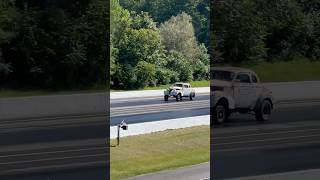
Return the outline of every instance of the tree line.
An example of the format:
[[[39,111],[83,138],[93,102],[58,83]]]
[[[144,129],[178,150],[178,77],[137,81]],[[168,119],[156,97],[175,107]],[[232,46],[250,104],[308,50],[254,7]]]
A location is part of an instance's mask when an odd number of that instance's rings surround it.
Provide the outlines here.
[[[110,69],[112,88],[119,89],[137,89],[149,86],[154,86],[171,83],[178,81],[205,80],[209,78],[209,68],[210,60],[207,49],[209,30],[209,1],[200,0],[200,1],[177,2],[173,0],[157,0],[153,1],[135,0],[111,0],[111,36]]]
[[[212,2],[211,9],[211,45],[213,64],[218,63],[255,63],[261,61],[273,62],[281,60],[288,61],[299,59],[306,59],[315,61],[320,59],[320,0],[257,0],[217,0]]]
[[[109,5],[107,1],[101,0],[0,0],[0,87],[11,88],[70,88],[87,87],[100,84],[106,84],[107,74],[106,40],[108,35],[109,13]]]

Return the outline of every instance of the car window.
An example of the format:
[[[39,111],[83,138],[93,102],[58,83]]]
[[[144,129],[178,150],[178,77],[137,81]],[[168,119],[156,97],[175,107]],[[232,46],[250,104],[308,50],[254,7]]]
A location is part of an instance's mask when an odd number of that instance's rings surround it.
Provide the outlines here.
[[[212,72],[211,75],[211,79],[216,80],[231,81],[232,81],[234,77],[234,73],[229,71],[216,70]]]
[[[251,81],[250,80],[250,76],[247,74],[238,74],[236,78],[238,81],[239,79],[241,83],[250,83]]]
[[[258,81],[256,76],[254,75],[251,76],[252,80],[253,83],[257,83]]]
[[[184,85],[184,88],[188,88],[189,86],[188,85]]]
[[[178,87],[182,87],[182,84],[175,84],[174,86]]]

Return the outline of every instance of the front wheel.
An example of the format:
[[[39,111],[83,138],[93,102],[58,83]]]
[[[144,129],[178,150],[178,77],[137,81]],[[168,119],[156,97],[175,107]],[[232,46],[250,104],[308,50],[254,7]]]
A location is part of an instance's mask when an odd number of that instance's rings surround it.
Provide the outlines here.
[[[272,110],[272,105],[270,101],[266,100],[264,100],[259,107],[255,112],[256,120],[259,121],[266,121],[270,119]]]
[[[221,124],[226,121],[227,117],[228,117],[228,113],[226,108],[223,104],[219,104],[215,106],[213,114],[214,116],[214,120],[213,118],[214,123],[218,125]]]
[[[176,101],[182,100],[182,98],[181,94],[178,94],[176,97]]]
[[[165,95],[164,98],[165,101],[168,101],[169,96],[167,95]]]
[[[191,94],[190,93],[189,98],[192,102],[193,98],[193,95]]]

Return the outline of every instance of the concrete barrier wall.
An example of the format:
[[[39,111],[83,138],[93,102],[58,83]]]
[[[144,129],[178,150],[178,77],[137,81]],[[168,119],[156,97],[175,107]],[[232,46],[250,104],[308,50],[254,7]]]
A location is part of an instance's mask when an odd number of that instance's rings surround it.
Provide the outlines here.
[[[145,134],[162,131],[172,129],[188,128],[189,127],[205,125],[210,125],[210,115],[206,115],[202,116],[199,116],[183,118],[172,119],[156,121],[132,124],[128,124],[128,130],[124,131],[125,130],[120,130],[120,135],[121,137],[137,135]],[[115,139],[117,136],[117,126],[114,126],[110,127],[110,139]]]
[[[18,119],[35,118],[64,116],[71,115],[94,114],[106,113],[109,109],[108,99],[110,94],[106,93],[93,93],[91,94],[82,94],[64,95],[42,96],[25,97],[7,98],[0,98],[0,120],[14,119]]]
[[[272,90],[274,98],[279,101],[291,100],[298,99],[319,99],[320,97],[320,81],[304,81],[300,82],[293,82],[273,83],[265,83],[264,85],[271,90]]]

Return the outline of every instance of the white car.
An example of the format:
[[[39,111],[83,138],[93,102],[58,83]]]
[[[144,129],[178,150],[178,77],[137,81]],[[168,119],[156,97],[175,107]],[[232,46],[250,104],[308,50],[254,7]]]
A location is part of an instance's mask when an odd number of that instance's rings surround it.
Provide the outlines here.
[[[191,100],[195,97],[195,91],[191,86],[189,83],[185,83],[179,82],[177,83],[176,83],[166,90],[164,92],[164,100],[167,101],[168,101],[169,97],[173,97],[176,98],[176,101],[182,100],[183,97],[189,97],[190,101]]]
[[[222,67],[218,68],[211,68],[211,106],[213,114],[213,120],[215,124],[220,124],[227,120],[229,116],[232,112],[248,113],[252,112],[255,114],[256,120],[260,121],[264,121],[269,120],[273,107],[273,99],[272,92],[261,84],[257,75],[251,70],[242,68],[228,67]]]

